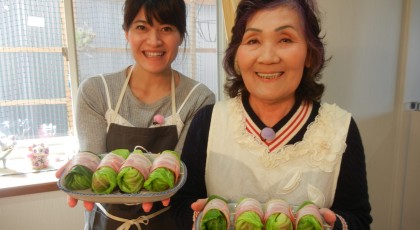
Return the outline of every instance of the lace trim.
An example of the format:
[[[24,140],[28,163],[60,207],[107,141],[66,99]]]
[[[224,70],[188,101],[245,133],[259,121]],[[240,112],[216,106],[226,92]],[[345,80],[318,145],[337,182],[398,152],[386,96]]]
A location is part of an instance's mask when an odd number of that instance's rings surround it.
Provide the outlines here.
[[[246,113],[241,102],[240,97],[236,98],[228,101],[228,106],[233,110],[232,114],[233,126],[233,132],[238,143],[244,146],[254,152],[262,153],[260,159],[266,168],[274,168],[292,159],[304,156],[310,166],[319,168],[326,172],[332,172],[336,164],[340,159],[346,147],[345,141],[348,127],[343,125],[350,115],[336,105],[322,104],[315,119],[309,126],[302,140],[292,145],[286,145],[269,153],[269,149],[260,138],[246,131]]]

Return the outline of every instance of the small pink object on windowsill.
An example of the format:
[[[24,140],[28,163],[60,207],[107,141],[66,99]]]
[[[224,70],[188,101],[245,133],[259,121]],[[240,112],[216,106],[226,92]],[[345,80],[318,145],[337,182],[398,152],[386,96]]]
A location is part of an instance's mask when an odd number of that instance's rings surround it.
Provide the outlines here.
[[[31,161],[32,165],[32,168],[38,170],[45,168],[46,168],[49,166],[49,162],[48,158],[49,154],[49,148],[47,147],[42,143],[43,144],[34,144],[28,148],[30,152],[28,155],[28,157]]]

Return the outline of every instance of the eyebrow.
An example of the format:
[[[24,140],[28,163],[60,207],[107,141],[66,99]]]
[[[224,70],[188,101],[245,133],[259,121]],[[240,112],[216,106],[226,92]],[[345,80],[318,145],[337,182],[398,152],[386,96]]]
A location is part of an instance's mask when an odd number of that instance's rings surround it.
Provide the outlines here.
[[[138,19],[138,20],[133,21],[133,23],[144,23],[148,24],[148,22],[147,21],[142,19]]]
[[[290,25],[284,25],[286,26],[281,26],[275,29],[274,31],[277,32],[285,29],[290,28],[294,29],[294,27]],[[251,31],[258,32],[262,32],[262,30],[260,29],[253,28],[249,28],[244,31],[246,32]]]

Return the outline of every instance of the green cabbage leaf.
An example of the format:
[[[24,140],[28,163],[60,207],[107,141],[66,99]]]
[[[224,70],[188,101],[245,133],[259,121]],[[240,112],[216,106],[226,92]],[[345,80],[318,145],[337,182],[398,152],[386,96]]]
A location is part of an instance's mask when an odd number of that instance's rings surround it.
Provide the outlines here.
[[[94,193],[103,194],[110,194],[113,192],[117,185],[117,172],[114,171],[111,167],[105,166],[106,167],[102,167],[96,171],[94,173],[92,177],[92,190]]]
[[[87,189],[91,187],[92,179],[93,172],[88,168],[82,165],[75,165],[69,172],[65,177],[65,184],[64,182],[65,187],[71,190],[82,190]]]
[[[317,218],[313,215],[307,214],[309,215],[305,215],[300,218],[296,228],[298,230],[323,230],[323,227]],[[298,207],[298,211],[303,208],[307,205],[315,205],[313,202],[309,201],[305,201]]]
[[[117,176],[117,183],[120,190],[125,193],[138,193],[143,187],[145,180],[145,179],[141,172],[135,168],[130,166],[126,167],[125,167],[120,170]],[[142,154],[144,153],[140,150],[136,150],[131,154]]]
[[[263,228],[263,224],[261,219],[259,215],[253,211],[246,211],[239,215],[239,216],[235,222],[235,230],[262,230]]]
[[[144,185],[145,189],[150,190],[148,191],[159,192],[164,191],[170,189],[174,187],[175,179],[175,175],[171,170],[164,168],[158,168],[151,172],[151,173],[148,178],[145,182]]]
[[[293,224],[289,217],[286,214],[282,213],[276,213],[271,215],[270,215],[265,224],[265,230],[293,230]]]

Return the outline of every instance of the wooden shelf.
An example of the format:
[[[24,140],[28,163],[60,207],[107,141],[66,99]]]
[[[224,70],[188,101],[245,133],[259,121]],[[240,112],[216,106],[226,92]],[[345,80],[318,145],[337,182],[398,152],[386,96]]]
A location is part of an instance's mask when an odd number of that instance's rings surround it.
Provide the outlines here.
[[[46,171],[48,172],[31,173],[14,175],[0,176],[0,198],[38,193],[53,191],[59,190],[57,184],[58,179],[54,176],[56,171]]]

